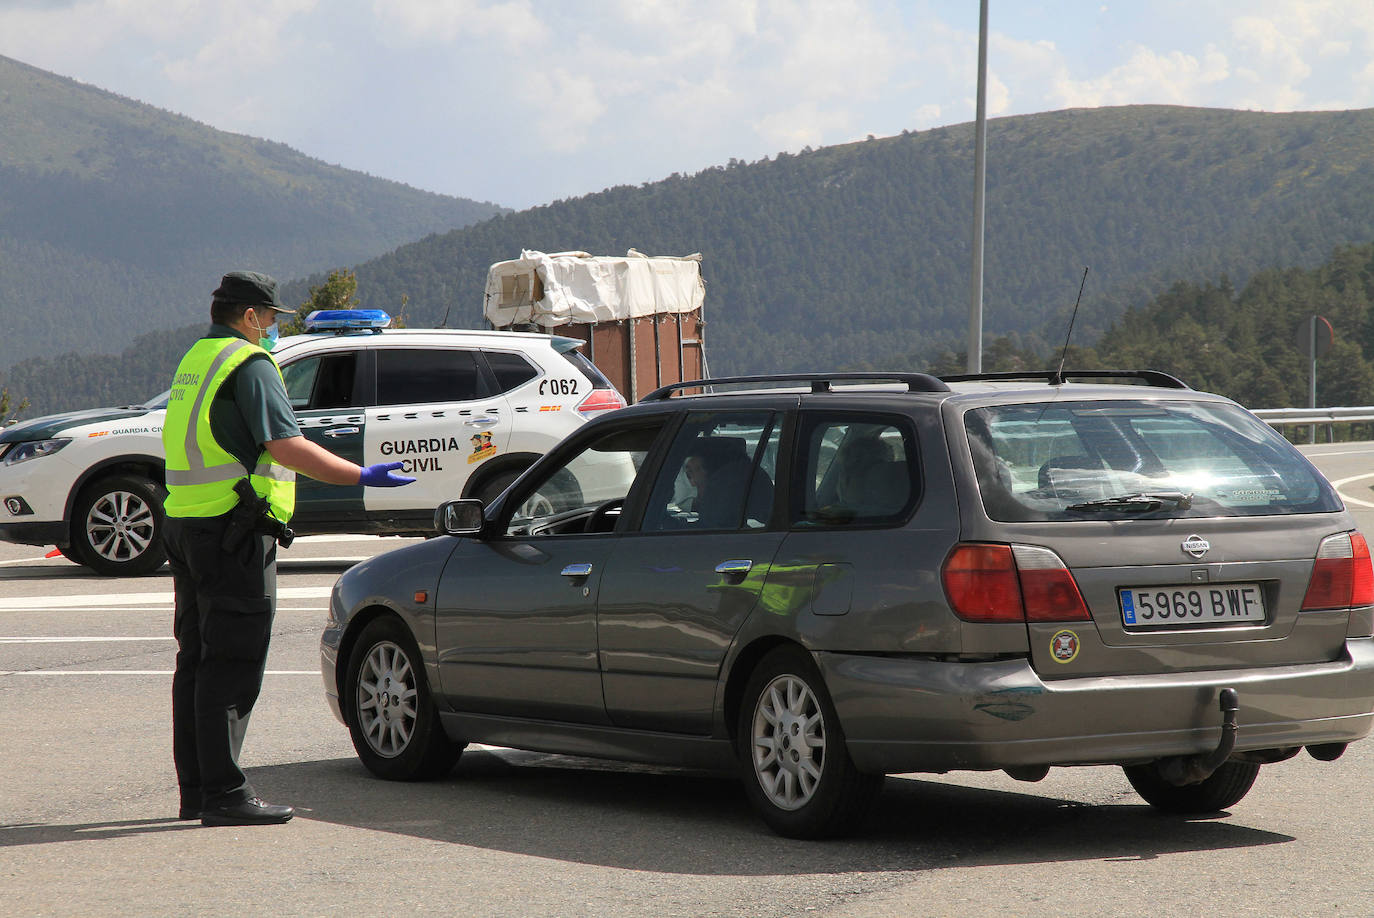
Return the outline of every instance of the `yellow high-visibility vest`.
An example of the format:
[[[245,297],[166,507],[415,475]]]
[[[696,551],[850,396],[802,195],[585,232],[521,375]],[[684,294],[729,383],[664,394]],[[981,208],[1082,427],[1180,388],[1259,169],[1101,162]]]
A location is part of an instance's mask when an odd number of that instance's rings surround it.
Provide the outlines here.
[[[275,517],[287,523],[294,511],[295,473],[274,461],[265,448],[253,469],[247,469],[215,440],[210,423],[210,410],[216,393],[232,371],[255,354],[271,355],[260,347],[238,337],[201,339],[185,354],[175,373],[162,434],[166,459],[167,517],[214,517],[230,511],[239,501],[232,488],[237,480],[248,476],[255,492],[267,499]]]

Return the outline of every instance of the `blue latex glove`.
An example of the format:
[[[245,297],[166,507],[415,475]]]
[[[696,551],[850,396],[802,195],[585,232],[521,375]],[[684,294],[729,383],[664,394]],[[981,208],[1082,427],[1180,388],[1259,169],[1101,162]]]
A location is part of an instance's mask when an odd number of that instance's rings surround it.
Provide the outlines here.
[[[399,461],[394,462],[374,464],[363,468],[361,474],[359,484],[369,487],[396,487],[413,483],[416,478],[395,474],[394,470],[402,468],[404,463]]]

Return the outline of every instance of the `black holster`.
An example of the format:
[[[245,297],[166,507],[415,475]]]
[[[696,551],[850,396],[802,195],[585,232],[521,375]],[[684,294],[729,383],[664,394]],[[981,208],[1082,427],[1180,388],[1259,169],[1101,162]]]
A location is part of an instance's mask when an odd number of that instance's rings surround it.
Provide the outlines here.
[[[288,525],[272,516],[269,501],[255,492],[247,478],[237,480],[233,488],[240,501],[229,513],[229,521],[221,542],[222,549],[227,552],[234,552],[250,533],[262,533],[272,535],[282,548],[288,548],[296,536]]]

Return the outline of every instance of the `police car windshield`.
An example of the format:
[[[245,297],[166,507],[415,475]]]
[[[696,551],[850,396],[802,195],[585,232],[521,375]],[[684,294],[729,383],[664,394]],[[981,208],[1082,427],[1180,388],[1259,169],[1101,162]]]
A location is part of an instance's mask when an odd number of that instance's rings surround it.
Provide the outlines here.
[[[168,404],[170,396],[170,388],[148,400],[142,406],[137,406],[147,409],[157,409],[166,408]]]

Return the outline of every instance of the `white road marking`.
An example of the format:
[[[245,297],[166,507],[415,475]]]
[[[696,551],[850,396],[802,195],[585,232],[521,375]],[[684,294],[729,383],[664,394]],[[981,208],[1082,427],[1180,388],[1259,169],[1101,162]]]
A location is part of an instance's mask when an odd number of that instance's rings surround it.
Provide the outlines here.
[[[1334,488],[1339,492],[1343,486],[1349,483],[1370,478],[1374,478],[1374,473],[1367,473],[1354,476],[1331,482]],[[1354,498],[1342,493],[1341,496],[1347,504],[1354,504],[1358,506],[1369,508],[1374,508],[1374,502],[1365,501],[1360,499]]]
[[[396,542],[395,547],[401,547],[415,539],[408,537],[387,537],[367,534],[336,534],[334,535],[323,535],[301,536],[296,539],[292,546],[301,545],[355,542],[377,542],[385,538],[389,538]],[[303,558],[297,559],[290,555],[287,549],[278,554],[282,560],[301,560],[313,563],[329,563],[346,562],[355,563],[366,560],[368,556],[331,558]],[[69,559],[61,558],[48,558],[43,554],[35,557],[0,561],[0,566],[19,565],[30,565],[48,560],[55,561]]]
[[[383,539],[390,539],[396,542],[398,547],[406,541],[407,537],[390,537],[366,534],[337,534],[333,535],[314,535],[298,537],[292,544],[310,544],[334,542],[346,542],[379,541]]]
[[[86,643],[160,641],[171,641],[176,639],[172,636],[44,636],[22,637],[6,637],[0,636],[0,644],[38,644],[61,643]]]
[[[1330,444],[1319,444],[1315,446],[1311,444],[1298,445],[1299,451],[1305,454],[1323,458],[1328,456],[1351,455],[1365,455],[1374,450],[1374,442],[1364,441],[1360,443],[1335,444],[1336,449]],[[1365,448],[1346,448],[1353,447],[1363,446]]]
[[[15,615],[32,613],[46,615],[56,612],[66,611],[67,607],[58,600],[54,600],[53,604],[36,606],[20,610],[5,610],[0,607],[0,612],[8,612]],[[328,612],[328,606],[283,606],[279,605],[276,610],[278,614],[295,613],[323,614]],[[82,606],[81,612],[108,613],[128,613],[132,610],[128,607]],[[170,615],[172,611],[170,602],[164,606],[150,607],[147,611]]]
[[[351,556],[337,556],[319,557],[295,556],[279,553],[278,563],[290,565],[308,564],[317,565],[353,565],[369,559],[371,555]],[[50,559],[39,557],[0,561],[0,566],[8,566],[33,565],[41,563],[47,560],[56,561],[60,559]]]
[[[124,675],[147,676],[174,676],[174,671],[124,670],[31,670],[27,671],[0,671],[0,677],[9,676],[103,676]],[[264,675],[285,676],[320,676],[321,672],[317,670],[309,671],[286,670],[276,671],[269,670]]]
[[[278,563],[279,569],[284,565],[288,566],[301,565],[346,565],[350,566],[368,560],[371,556],[294,557],[287,555],[283,556],[279,554]]]
[[[58,607],[64,609],[124,606],[171,605],[175,602],[172,590],[122,594],[81,594],[58,597],[47,596],[10,598],[0,599],[0,611],[18,611]],[[313,586],[309,587],[284,587],[278,589],[278,599],[293,600],[329,598],[332,586]]]

